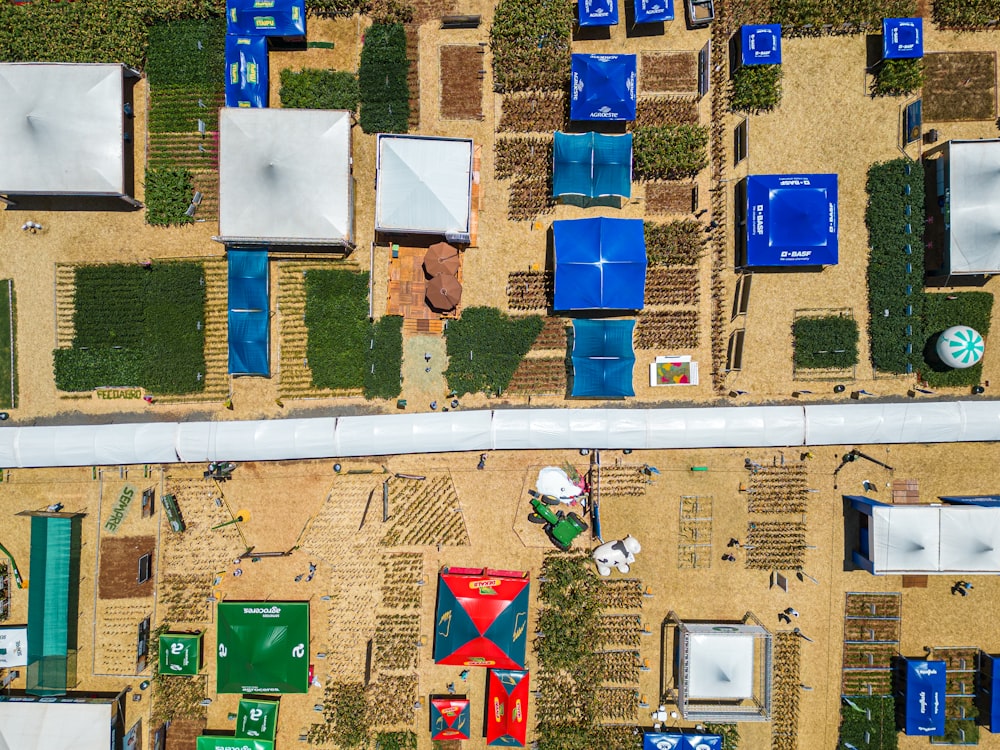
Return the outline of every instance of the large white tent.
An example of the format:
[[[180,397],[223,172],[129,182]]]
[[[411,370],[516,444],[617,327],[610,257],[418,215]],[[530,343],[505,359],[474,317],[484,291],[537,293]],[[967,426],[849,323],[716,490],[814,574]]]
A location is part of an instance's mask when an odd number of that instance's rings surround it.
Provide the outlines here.
[[[740,633],[692,633],[688,640],[688,660],[689,670],[686,694],[691,699],[748,699],[753,695],[754,639],[752,635]]]
[[[126,196],[125,119],[125,77],[139,75],[121,64],[1,63],[0,71],[0,195]]]
[[[12,700],[0,701],[0,749],[9,750],[112,750],[114,736],[113,731],[118,705],[114,700],[73,703],[67,702],[44,702]]]
[[[980,275],[1000,272],[1000,139],[971,141],[953,140],[948,142],[937,166],[947,175],[939,175],[939,191],[943,188],[947,215],[946,226],[948,249],[948,272],[952,275]]]
[[[220,111],[220,198],[219,241],[229,244],[324,245],[350,245],[353,241],[353,192],[351,162],[351,115],[347,111],[255,108],[225,108]]]
[[[417,233],[441,235],[454,242],[469,242],[473,172],[473,141],[465,139],[382,134],[378,136],[376,191],[376,230],[382,232]]]

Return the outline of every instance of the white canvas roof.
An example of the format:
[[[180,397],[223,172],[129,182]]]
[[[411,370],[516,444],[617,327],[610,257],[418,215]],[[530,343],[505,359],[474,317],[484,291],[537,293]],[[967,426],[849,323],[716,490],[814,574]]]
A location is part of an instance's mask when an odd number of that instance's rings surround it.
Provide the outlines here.
[[[353,195],[351,179],[351,119],[347,111],[258,108],[223,108],[220,113],[220,201],[219,240],[229,243],[247,242],[297,245],[348,244],[353,241]]]
[[[949,271],[953,274],[974,274],[995,273],[1000,271],[1000,139],[969,141],[951,141],[948,145],[948,179],[950,194],[950,228]]]
[[[869,528],[870,556],[875,574],[1000,572],[1000,507],[955,506],[904,506],[874,506]]]
[[[108,703],[49,703],[27,702],[0,702],[0,747],[4,750],[108,750],[111,746],[111,730],[112,706]]]
[[[940,533],[941,543],[940,564],[941,570],[968,572],[1000,572],[1000,513],[996,507],[959,506],[955,507],[941,507],[940,512]]]
[[[871,533],[871,549],[875,571],[936,571],[938,567],[940,536],[938,509],[911,506],[906,508],[878,507],[873,510]]]
[[[696,633],[688,636],[688,649],[687,682],[685,692],[688,699],[696,700],[711,699],[750,699],[753,695],[754,659],[754,636],[750,634],[716,633]]]
[[[118,64],[4,63],[0,65],[0,178],[0,194],[123,195],[125,190],[124,163],[124,67]]]
[[[425,233],[445,235],[468,234],[470,230],[473,142],[467,139],[388,135],[378,136],[376,215],[376,230],[383,231]]]

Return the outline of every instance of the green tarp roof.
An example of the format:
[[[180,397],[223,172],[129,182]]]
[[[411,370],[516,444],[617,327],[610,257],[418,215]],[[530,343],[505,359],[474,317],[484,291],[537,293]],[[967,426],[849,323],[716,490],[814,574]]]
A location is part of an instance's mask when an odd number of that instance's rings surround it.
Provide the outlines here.
[[[200,633],[164,633],[159,636],[158,673],[164,675],[177,675],[192,676],[198,674],[201,663],[201,641],[202,637]]]
[[[274,742],[269,740],[238,738],[231,736],[208,736],[204,735],[197,738],[197,750],[274,750]]]
[[[220,602],[218,608],[217,693],[305,693],[308,687],[309,641],[309,602]]]
[[[277,701],[267,700],[248,700],[244,699],[239,702],[236,724],[236,736],[242,738],[250,738],[274,740],[276,732],[276,724],[279,705]]]

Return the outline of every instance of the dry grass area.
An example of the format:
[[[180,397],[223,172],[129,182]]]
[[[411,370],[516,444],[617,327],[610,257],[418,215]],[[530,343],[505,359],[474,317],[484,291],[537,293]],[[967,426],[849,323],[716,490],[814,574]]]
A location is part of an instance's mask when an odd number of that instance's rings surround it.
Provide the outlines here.
[[[940,52],[927,54],[924,59],[923,115],[925,119],[932,122],[989,120],[996,116],[996,52]]]
[[[568,99],[563,92],[530,92],[526,93],[510,94],[502,97],[502,114],[497,128],[498,132],[533,132],[548,133],[565,129],[568,123]]]
[[[440,49],[440,75],[441,81],[440,112],[442,119],[475,120],[482,118],[483,76],[482,70],[485,63],[484,48],[477,45],[445,45]]]
[[[691,214],[694,209],[694,200],[696,188],[693,184],[684,182],[648,182],[645,187],[645,198],[647,213],[652,214]]]
[[[644,94],[657,93],[681,93],[696,92],[698,84],[698,63],[697,52],[673,52],[641,53],[639,64],[639,91]]]

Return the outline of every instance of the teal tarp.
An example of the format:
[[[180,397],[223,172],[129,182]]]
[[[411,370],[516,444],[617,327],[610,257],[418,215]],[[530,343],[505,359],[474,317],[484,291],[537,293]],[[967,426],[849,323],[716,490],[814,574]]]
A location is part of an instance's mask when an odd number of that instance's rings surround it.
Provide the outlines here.
[[[591,198],[610,196],[629,198],[631,194],[632,164],[632,134],[616,135],[605,135],[593,132],[576,134],[556,132],[554,136],[554,157],[553,192],[555,196],[570,195],[579,195]]]
[[[573,370],[572,396],[588,398],[622,398],[635,395],[632,383],[633,368],[635,361],[632,339],[635,320],[573,320],[574,340],[572,356]]]
[[[269,290],[267,250],[251,250],[231,248],[228,252],[229,334],[229,374],[269,376]]]

